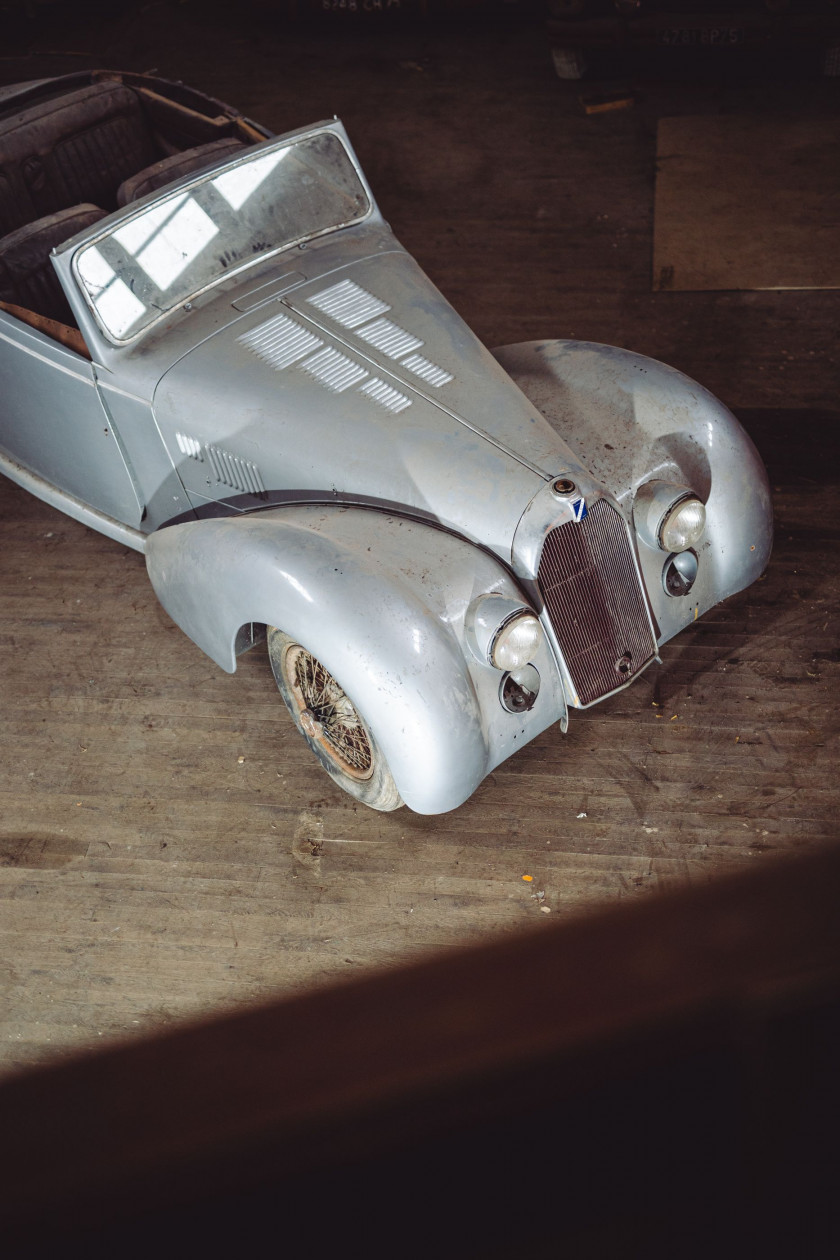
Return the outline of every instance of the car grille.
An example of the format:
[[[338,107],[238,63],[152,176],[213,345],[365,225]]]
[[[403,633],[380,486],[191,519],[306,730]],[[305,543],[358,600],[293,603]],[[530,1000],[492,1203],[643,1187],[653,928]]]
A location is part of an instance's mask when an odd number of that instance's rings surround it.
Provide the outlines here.
[[[581,705],[591,704],[624,684],[655,656],[657,649],[625,522],[605,500],[597,500],[581,522],[569,522],[555,528],[546,537],[538,569],[538,581],[548,615]]]

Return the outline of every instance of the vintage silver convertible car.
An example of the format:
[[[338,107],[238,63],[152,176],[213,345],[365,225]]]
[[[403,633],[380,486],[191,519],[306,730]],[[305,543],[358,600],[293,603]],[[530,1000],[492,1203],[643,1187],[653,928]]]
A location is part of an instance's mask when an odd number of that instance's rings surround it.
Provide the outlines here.
[[[2,90],[0,104],[0,472],[76,519],[145,554],[151,582],[168,615],[223,669],[234,672],[238,655],[265,640],[278,687],[300,731],[336,783],[370,807],[436,813],[460,806],[493,768],[552,724],[566,731],[569,709],[590,707],[629,684],[658,657],[659,646],[715,604],[757,579],[770,556],[771,516],[766,476],[753,446],[733,416],[706,391],[673,369],[620,348],[563,340],[485,349],[396,240],[384,222],[339,121],[325,122],[276,137],[219,102],[175,84],[139,75],[96,72]]]

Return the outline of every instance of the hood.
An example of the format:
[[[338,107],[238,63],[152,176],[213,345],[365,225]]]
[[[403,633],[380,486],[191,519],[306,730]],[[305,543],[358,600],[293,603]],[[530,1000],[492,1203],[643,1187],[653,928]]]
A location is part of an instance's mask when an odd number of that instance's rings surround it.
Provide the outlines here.
[[[283,501],[329,497],[374,504],[431,518],[509,558],[512,535],[525,508],[547,479],[581,467],[572,453],[406,253],[398,247],[309,278],[290,276],[292,287],[242,315],[231,307],[232,320],[181,358],[162,378],[154,398],[155,417],[194,507],[205,510],[214,502],[242,511]]]

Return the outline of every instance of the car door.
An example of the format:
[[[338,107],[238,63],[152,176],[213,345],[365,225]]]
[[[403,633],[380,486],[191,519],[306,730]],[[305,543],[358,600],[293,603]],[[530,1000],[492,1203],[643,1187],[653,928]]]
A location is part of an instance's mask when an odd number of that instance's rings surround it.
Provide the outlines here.
[[[60,490],[120,522],[136,528],[142,519],[142,505],[116,430],[103,407],[96,386],[93,366],[86,358],[0,310],[0,451]]]

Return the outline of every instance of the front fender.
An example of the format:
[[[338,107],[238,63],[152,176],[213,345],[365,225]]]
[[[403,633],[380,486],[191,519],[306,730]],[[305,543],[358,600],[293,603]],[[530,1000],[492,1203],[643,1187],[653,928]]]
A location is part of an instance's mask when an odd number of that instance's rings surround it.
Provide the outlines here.
[[[276,625],[310,649],[334,675],[373,728],[404,801],[418,813],[439,813],[466,801],[491,768],[565,713],[559,681],[547,648],[541,665],[545,694],[529,714],[513,716],[498,702],[499,672],[475,660],[464,643],[464,617],[471,600],[488,591],[523,600],[519,586],[498,559],[459,538],[428,525],[360,508],[296,505],[248,515],[187,522],[163,529],[149,538],[146,553],[148,571],[157,596],[173,620],[226,671],[235,671],[237,631],[248,622]]]
[[[493,351],[496,358],[587,466],[588,471],[610,491],[630,521],[635,493],[644,481],[660,479],[690,486],[706,504],[706,531],[699,550],[700,572],[690,598],[674,600],[665,594],[662,584],[663,553],[638,542],[639,559],[658,628],[659,642],[666,641],[714,605],[757,580],[768,563],[772,544],[772,510],[767,475],[752,441],[729,410],[707,390],[677,370],[649,358],[617,347],[573,341],[519,343]]]

